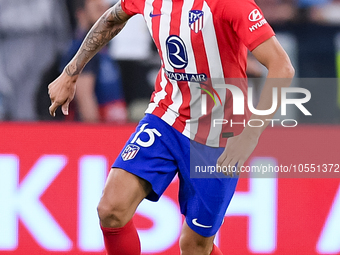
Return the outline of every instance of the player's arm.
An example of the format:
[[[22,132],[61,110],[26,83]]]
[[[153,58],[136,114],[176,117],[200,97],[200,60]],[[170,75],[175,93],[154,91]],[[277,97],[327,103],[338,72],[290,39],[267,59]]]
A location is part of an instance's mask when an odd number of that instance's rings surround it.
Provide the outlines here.
[[[78,76],[77,84],[81,84],[81,86],[77,86],[77,92],[75,95],[75,99],[77,103],[77,108],[79,112],[80,119],[85,122],[99,122],[100,120],[99,107],[97,99],[95,94],[96,78],[96,74],[89,72],[83,72]]]
[[[268,70],[267,78],[262,91],[258,105],[255,109],[260,110],[266,110],[271,108],[272,104],[272,91],[275,86],[278,91],[278,105],[280,105],[280,94],[281,88],[290,86],[293,77],[295,72],[288,56],[277,40],[275,36],[272,37],[255,48],[252,52],[259,62],[263,64]],[[260,127],[251,127],[247,125],[240,135],[228,139],[226,147],[224,151],[217,161],[217,164],[223,166],[234,166],[238,163],[238,170],[240,169],[256,147],[259,138],[261,134],[270,122],[266,121],[266,119],[272,119],[276,111],[269,115],[262,116],[253,114],[250,119],[259,119],[263,121],[264,125]]]
[[[53,82],[49,86],[49,93],[51,101],[51,105],[49,109],[51,115],[55,117],[55,112],[58,107],[62,105],[62,111],[66,116],[68,113],[68,108],[70,101],[74,98],[75,90],[75,84],[79,75],[85,66],[93,57],[99,51],[114,37],[119,33],[124,26],[127,20],[131,17],[123,11],[120,1],[118,3],[109,9],[103,14],[89,31],[77,53],[76,53],[74,57],[67,65],[60,76]]]
[[[261,44],[252,51],[252,53],[259,62],[265,66],[268,70],[267,78],[261,93],[259,102],[256,108],[258,110],[266,110],[271,108],[272,104],[272,92],[274,87],[277,88],[278,94],[278,106],[276,110],[272,114],[268,115],[257,115],[253,114],[250,119],[261,119],[266,123],[262,127],[254,128],[247,126],[245,132],[248,132],[258,138],[269,123],[266,119],[271,119],[275,114],[278,108],[281,103],[281,88],[290,86],[295,73],[295,71],[286,52],[284,50],[274,35],[273,37]]]

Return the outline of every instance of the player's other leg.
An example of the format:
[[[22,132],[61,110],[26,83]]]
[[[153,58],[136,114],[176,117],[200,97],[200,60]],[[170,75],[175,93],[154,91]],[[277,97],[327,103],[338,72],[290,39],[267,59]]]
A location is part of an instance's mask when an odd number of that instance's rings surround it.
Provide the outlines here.
[[[113,168],[110,172],[100,201],[97,209],[104,237],[105,246],[108,255],[140,255],[140,243],[136,228],[133,223],[132,218],[139,204],[147,195],[151,190],[151,185],[146,181],[124,170],[117,168]]]
[[[195,176],[201,178],[192,178],[190,174],[196,166],[212,166],[216,164],[218,158],[225,148],[221,147],[217,148],[207,146],[190,140],[190,162],[186,161],[186,165],[181,168],[178,175],[180,180],[179,199],[181,213],[186,216],[180,239],[180,246],[182,255],[221,255],[222,253],[213,243],[215,235],[221,226],[227,209],[235,191],[238,180],[237,178],[225,177],[224,173],[217,173],[211,174],[210,179],[205,176]]]
[[[215,236],[207,237],[202,236],[195,232],[187,225],[186,221],[184,221],[181,234],[179,243],[181,252],[181,255],[223,255],[219,248],[218,247],[214,245],[213,241]]]

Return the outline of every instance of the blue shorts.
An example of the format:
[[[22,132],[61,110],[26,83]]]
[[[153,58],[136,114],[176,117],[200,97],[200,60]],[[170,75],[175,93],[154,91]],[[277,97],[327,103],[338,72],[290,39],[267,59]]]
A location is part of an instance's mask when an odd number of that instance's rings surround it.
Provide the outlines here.
[[[217,160],[224,148],[213,148],[194,142],[156,116],[147,114],[140,122],[135,131],[129,139],[121,153],[116,160],[112,167],[121,168],[148,181],[152,186],[152,191],[146,198],[152,201],[157,201],[169,185],[177,173],[180,181],[179,196],[179,200],[181,212],[186,217],[186,221],[190,228],[200,235],[207,237],[213,236],[219,229],[224,219],[225,213],[234,193],[237,184],[238,178],[190,178],[190,166],[199,164],[216,165]],[[199,162],[194,162],[196,158]]]

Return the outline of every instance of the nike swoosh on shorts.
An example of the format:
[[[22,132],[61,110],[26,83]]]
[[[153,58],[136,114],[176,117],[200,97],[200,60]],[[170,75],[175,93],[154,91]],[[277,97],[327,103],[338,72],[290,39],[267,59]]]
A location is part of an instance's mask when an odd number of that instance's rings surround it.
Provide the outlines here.
[[[201,224],[197,222],[197,218],[196,218],[192,220],[192,223],[196,226],[204,228],[210,228],[213,226],[209,226]]]

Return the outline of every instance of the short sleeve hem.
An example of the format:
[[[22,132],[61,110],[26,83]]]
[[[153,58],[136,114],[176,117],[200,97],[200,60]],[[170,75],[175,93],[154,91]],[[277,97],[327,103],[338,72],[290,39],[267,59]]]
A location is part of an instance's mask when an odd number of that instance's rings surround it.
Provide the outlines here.
[[[258,37],[252,42],[248,45],[248,49],[251,51],[252,51],[258,46],[262,43],[274,36],[275,36],[275,33],[272,31],[267,31],[267,32]]]
[[[125,13],[131,16],[135,15],[137,13],[130,10],[126,7],[126,0],[122,0],[121,3],[122,8]]]

